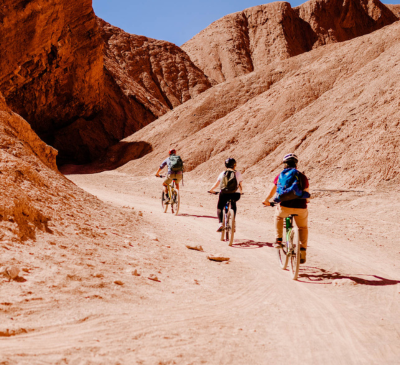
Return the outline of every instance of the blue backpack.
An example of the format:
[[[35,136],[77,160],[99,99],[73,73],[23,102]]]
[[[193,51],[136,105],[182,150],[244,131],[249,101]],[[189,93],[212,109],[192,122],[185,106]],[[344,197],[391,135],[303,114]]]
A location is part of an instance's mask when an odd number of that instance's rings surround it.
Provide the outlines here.
[[[285,168],[279,176],[277,184],[277,191],[274,200],[277,203],[281,202],[300,198],[305,199],[310,197],[310,193],[303,191],[302,185],[299,171],[294,168]]]

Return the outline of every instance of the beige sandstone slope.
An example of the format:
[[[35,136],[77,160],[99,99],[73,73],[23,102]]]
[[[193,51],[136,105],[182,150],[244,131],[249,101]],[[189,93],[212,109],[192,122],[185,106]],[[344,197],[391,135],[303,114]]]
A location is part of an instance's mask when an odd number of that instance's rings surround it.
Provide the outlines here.
[[[216,84],[248,73],[263,67],[276,60],[281,60],[298,55],[325,44],[340,42],[370,33],[394,22],[398,19],[388,8],[377,0],[349,0],[345,1],[333,0],[328,1],[320,0],[311,0],[293,9],[288,2],[276,2],[249,8],[243,11],[228,15],[213,23],[182,46],[197,66]]]
[[[82,190],[58,172],[56,164],[57,151],[43,142],[35,133],[26,121],[7,106],[4,99],[0,94],[0,221],[0,248],[2,252],[0,267],[11,263],[24,264],[20,254],[26,258],[28,252],[21,244],[27,245],[41,251],[43,246],[47,249],[48,241],[57,242],[74,238],[80,243],[95,239],[98,243],[104,238],[104,234],[112,228],[114,217],[122,226],[125,218],[118,217],[119,213]],[[137,226],[137,217],[133,214],[125,214],[131,227]],[[7,262],[7,256],[13,261]]]
[[[394,4],[386,4],[386,8],[387,6],[393,13],[393,14],[397,16],[397,18],[400,18],[400,5]]]
[[[359,188],[372,187],[399,186],[400,130],[399,94],[400,36],[400,23],[396,23],[376,32],[347,42],[329,45],[287,60],[275,62],[264,69],[216,86],[174,110],[122,142],[127,143],[146,143],[151,145],[153,152],[120,168],[120,171],[136,174],[151,174],[171,146],[176,147],[187,163],[188,170],[194,170],[194,176],[210,179],[220,170],[224,159],[231,155],[238,159],[240,168],[248,178],[272,179],[279,170],[282,155],[290,151],[298,153],[302,162],[301,168],[305,170],[315,184],[322,186]]]

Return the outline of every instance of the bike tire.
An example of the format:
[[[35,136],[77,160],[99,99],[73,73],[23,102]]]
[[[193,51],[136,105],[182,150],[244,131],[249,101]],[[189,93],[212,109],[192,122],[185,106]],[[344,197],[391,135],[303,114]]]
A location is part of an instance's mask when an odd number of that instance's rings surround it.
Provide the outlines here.
[[[288,247],[287,242],[283,242],[284,246],[278,249],[277,250],[278,260],[281,268],[284,270],[287,268],[288,263],[289,259],[288,252]]]
[[[235,215],[233,210],[231,209],[228,214],[229,217],[228,222],[228,235],[230,231],[230,237],[227,237],[227,241],[229,241],[229,246],[232,246],[234,238],[235,228]]]
[[[224,211],[223,214],[222,228],[221,235],[221,241],[224,241],[225,239],[225,224],[226,216]]]
[[[292,275],[292,280],[297,280],[299,272],[300,258],[300,249],[299,238],[298,229],[293,228],[291,236],[290,239],[291,250],[290,257],[290,271]]]
[[[165,193],[163,190],[161,197],[161,201],[163,212],[166,213],[168,208],[168,204],[166,204],[164,198],[165,200]]]
[[[174,199],[175,203],[174,207],[175,213],[174,213],[176,217],[178,215],[180,206],[180,194],[178,190],[175,190],[176,195],[175,195]]]

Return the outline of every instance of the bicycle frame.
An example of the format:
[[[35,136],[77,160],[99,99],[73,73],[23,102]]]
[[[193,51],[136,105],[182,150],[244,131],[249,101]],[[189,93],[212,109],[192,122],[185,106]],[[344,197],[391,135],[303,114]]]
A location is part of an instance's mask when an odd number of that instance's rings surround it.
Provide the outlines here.
[[[231,208],[231,201],[228,201],[225,206],[224,209],[223,213],[225,217],[224,222],[225,222],[225,226],[223,228],[224,231],[229,231],[230,227],[228,227],[228,215],[229,211]]]
[[[291,215],[290,217],[286,217],[285,220],[284,228],[286,229],[286,244],[288,245],[292,231],[293,227],[293,218]],[[292,249],[288,247],[288,250]]]
[[[169,198],[170,200],[173,195],[173,193],[175,189],[175,180],[173,180],[172,184],[169,184],[167,185],[168,195]]]

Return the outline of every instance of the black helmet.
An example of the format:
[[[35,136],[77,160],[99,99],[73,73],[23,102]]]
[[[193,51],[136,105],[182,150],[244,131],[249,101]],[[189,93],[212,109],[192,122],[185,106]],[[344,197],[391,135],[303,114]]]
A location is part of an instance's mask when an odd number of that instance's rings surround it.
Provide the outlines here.
[[[236,164],[236,160],[233,158],[228,158],[225,162],[226,169],[227,168],[233,168]]]
[[[290,154],[286,154],[283,159],[283,163],[293,162],[297,164],[298,163],[298,159],[297,155],[293,153],[288,153]]]

